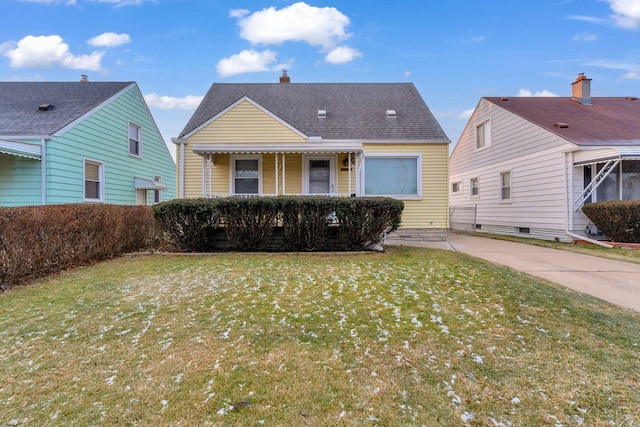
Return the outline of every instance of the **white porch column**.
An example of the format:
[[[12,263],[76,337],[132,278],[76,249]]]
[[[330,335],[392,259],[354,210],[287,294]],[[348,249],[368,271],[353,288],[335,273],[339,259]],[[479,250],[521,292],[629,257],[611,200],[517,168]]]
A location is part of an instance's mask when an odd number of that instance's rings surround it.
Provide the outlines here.
[[[213,181],[213,167],[215,163],[214,158],[215,160],[215,154],[211,153],[209,155],[209,189],[208,194],[209,192],[209,198],[213,197],[212,196],[213,191],[213,185],[212,187]]]
[[[203,153],[202,158],[202,197],[206,197],[207,174],[207,155]]]
[[[348,159],[347,163],[348,167],[348,192],[350,198],[352,192],[352,190],[351,192],[352,182],[352,173],[351,156],[351,152],[347,152],[347,159]]]
[[[282,153],[282,194],[285,195],[286,195],[285,176],[286,176],[285,159],[286,153]]]

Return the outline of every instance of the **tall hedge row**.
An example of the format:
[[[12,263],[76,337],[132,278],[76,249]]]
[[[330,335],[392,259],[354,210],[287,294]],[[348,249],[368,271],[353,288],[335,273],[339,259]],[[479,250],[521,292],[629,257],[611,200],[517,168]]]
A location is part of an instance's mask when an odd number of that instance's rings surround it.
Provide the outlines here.
[[[314,251],[327,249],[326,243],[330,237],[338,240],[338,248],[342,250],[363,250],[380,243],[386,234],[396,230],[400,225],[403,202],[388,198],[347,198],[300,196],[281,196],[277,197],[234,197],[211,199],[176,200],[158,205],[154,209],[154,214],[166,237],[183,250],[194,251],[212,251],[221,249],[207,233],[198,233],[197,218],[205,218],[200,226],[214,233],[215,229],[224,230],[226,237],[225,244],[235,250],[248,251],[274,250],[268,244],[275,231],[281,228],[283,233],[283,242],[276,250]]]
[[[623,201],[614,201],[585,204],[582,209],[585,214],[603,234],[613,241],[628,243],[640,243],[640,201],[636,200],[625,200]]]
[[[151,207],[89,204],[70,204],[26,207],[0,208],[0,283],[6,286],[16,284],[34,278],[44,276],[65,269],[89,263],[146,247],[157,236]]]

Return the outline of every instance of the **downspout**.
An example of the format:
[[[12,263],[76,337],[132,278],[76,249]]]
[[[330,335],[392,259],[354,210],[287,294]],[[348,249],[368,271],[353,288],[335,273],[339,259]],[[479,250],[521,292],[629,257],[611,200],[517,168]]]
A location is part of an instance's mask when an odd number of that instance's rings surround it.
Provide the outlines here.
[[[573,213],[570,187],[572,190],[572,180],[569,179],[569,173],[571,173],[570,167],[573,163],[573,159],[567,159],[569,154],[573,157],[573,153],[565,153],[565,188],[566,206],[567,212],[565,218],[565,233],[569,236],[575,239],[585,241],[589,243],[608,248],[613,248],[613,246],[609,244],[600,241],[576,234],[570,231],[573,226]]]
[[[46,139],[42,137],[41,142],[41,205],[46,205],[47,201],[46,174]]]
[[[180,153],[179,151],[180,158],[178,179],[179,183],[178,192],[178,198],[184,198],[184,176],[185,174],[184,170],[185,162],[184,158],[185,148],[186,141],[182,140],[178,138],[172,138],[172,142],[180,147]]]
[[[180,178],[179,176],[180,184],[179,192],[180,192],[179,198],[184,198],[184,178],[185,174],[184,169],[185,165],[184,154],[185,154],[184,143],[180,144]]]

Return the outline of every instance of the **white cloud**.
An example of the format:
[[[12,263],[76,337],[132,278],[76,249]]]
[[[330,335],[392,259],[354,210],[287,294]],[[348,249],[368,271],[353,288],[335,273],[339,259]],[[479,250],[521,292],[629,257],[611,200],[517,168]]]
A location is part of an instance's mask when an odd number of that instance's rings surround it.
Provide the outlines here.
[[[403,73],[403,77],[405,78],[409,78],[411,75],[412,74],[411,71],[406,71]]]
[[[462,119],[467,119],[471,118],[472,115],[475,109],[476,108],[471,108],[461,112],[461,113],[457,115],[457,118]]]
[[[115,5],[116,7],[133,5],[135,6],[143,4],[148,1],[156,2],[155,1],[157,0],[90,0],[88,1],[102,3],[107,3]]]
[[[230,11],[230,17],[237,18],[241,18],[249,14],[251,12],[245,9],[235,9]]]
[[[121,6],[136,5],[140,5],[148,1],[154,2],[158,0],[85,0],[88,2],[107,3],[115,5],[117,7]],[[70,6],[77,4],[77,0],[17,0],[22,2],[37,3],[51,5],[58,4],[62,4]]]
[[[576,34],[573,38],[572,40],[574,41],[589,42],[596,41],[598,37],[597,34],[582,32],[583,33]]]
[[[96,71],[101,70],[101,60],[105,52],[93,52],[87,55],[74,55],[69,52],[69,46],[59,35],[52,35],[48,36],[27,36],[16,43],[15,48],[7,49],[4,43],[3,54],[11,60],[11,66],[15,68],[43,68],[55,66],[61,66],[66,68]]]
[[[528,89],[520,89],[516,97],[557,97],[558,95],[554,93],[547,90],[544,90],[535,92],[535,93]]]
[[[326,62],[334,64],[339,64],[346,63],[351,61],[357,57],[362,57],[362,53],[356,49],[345,46],[340,46],[335,48],[328,53],[325,58]]]
[[[144,96],[145,101],[149,106],[165,110],[177,109],[188,110],[193,110],[199,105],[203,98],[203,96],[198,96],[190,95],[180,98],[164,96],[155,93],[151,93]]]
[[[597,24],[606,24],[608,20],[604,19],[595,17],[578,15],[573,15],[568,17],[568,19],[572,20],[576,20]]]
[[[127,33],[118,34],[111,32],[106,32],[88,40],[88,44],[93,46],[100,47],[115,47],[132,42],[130,37]]]
[[[625,74],[621,75],[620,78],[626,80],[640,80],[637,76],[640,76],[640,64],[636,63],[619,61],[619,60],[602,59],[594,61],[584,64],[588,66],[593,66],[597,67],[625,72]]]
[[[217,63],[216,68],[217,74],[221,77],[227,77],[233,75],[251,72],[269,71],[278,70],[284,68],[290,68],[286,65],[275,65],[277,52],[268,49],[261,52],[253,50],[244,50],[238,54],[233,55],[227,58],[222,59]]]
[[[240,36],[253,44],[278,45],[288,41],[301,41],[313,46],[319,46],[327,50],[332,49],[351,36],[345,29],[350,23],[349,18],[335,8],[331,7],[320,8],[311,6],[303,2],[299,2],[278,10],[272,7],[239,17]]]
[[[31,3],[50,4],[62,4],[62,3],[70,5],[73,5],[77,2],[74,0],[67,0],[69,1],[61,0],[20,0],[18,1]]]
[[[476,36],[465,40],[465,43],[480,43],[484,41],[486,37],[482,36]]]
[[[628,29],[640,28],[640,0],[605,0],[609,3],[610,7],[614,13],[612,16],[617,26]]]
[[[640,73],[636,72],[629,72],[629,73],[622,75],[621,78],[625,80],[640,80]]]

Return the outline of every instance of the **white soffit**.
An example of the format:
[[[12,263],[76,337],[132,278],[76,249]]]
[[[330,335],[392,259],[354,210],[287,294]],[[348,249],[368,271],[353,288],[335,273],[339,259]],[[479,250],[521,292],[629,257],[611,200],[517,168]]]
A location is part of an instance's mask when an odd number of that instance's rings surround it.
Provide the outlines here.
[[[363,148],[361,143],[342,143],[336,144],[323,142],[321,143],[311,143],[295,145],[291,144],[287,145],[277,144],[267,145],[269,144],[253,144],[249,145],[243,144],[212,145],[206,144],[197,144],[193,145],[193,152],[198,154],[211,153],[219,153],[236,154],[245,153],[250,154],[260,153],[264,154],[275,153],[334,153],[363,152]]]
[[[0,140],[0,153],[18,156],[27,158],[35,160],[41,160],[41,154],[42,150],[40,145],[29,144],[25,143],[12,141]]]
[[[574,165],[578,166],[595,163],[603,162],[616,159],[627,160],[631,159],[636,160],[640,160],[640,146],[618,146],[616,147],[604,147],[591,149],[581,150],[574,152]]]

